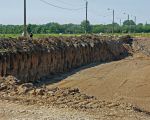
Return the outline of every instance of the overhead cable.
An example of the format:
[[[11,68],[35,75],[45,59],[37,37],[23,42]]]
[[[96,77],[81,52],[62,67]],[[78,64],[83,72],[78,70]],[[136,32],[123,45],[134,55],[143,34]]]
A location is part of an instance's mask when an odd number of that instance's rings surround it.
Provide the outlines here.
[[[74,6],[74,5],[60,0],[54,0],[57,1],[66,5],[73,6]],[[83,6],[85,5],[81,5],[79,6]]]
[[[50,3],[44,0],[39,0],[42,2],[53,7],[66,10],[73,11],[81,10],[85,8],[86,7],[78,8],[74,9],[70,8],[61,7]]]

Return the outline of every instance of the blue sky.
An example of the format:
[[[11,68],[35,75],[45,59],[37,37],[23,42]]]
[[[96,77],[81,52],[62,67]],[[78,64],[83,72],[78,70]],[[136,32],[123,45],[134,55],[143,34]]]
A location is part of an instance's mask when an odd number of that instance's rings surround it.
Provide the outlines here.
[[[88,13],[88,17],[89,21],[93,24],[104,24],[111,23],[112,19],[112,11],[108,11],[107,8],[115,9],[115,21],[119,23],[119,19],[122,19],[122,21],[126,19],[127,19],[127,15],[122,14],[125,13],[130,14],[130,17],[133,18],[133,16],[137,16],[137,23],[141,22],[146,23],[146,20],[149,24],[150,22],[150,12],[149,14],[150,9],[149,4],[150,6],[150,0],[88,0],[89,4]],[[79,24],[81,21],[85,19],[85,9],[84,9],[77,11],[69,11],[56,8],[43,3],[39,0],[27,0],[27,21],[28,23],[37,24],[42,24],[50,22],[57,22],[62,24],[67,23],[75,23]],[[0,0],[0,24],[23,24],[23,0]],[[84,7],[85,5],[85,1],[83,0],[44,0],[55,5],[67,8],[77,8]]]

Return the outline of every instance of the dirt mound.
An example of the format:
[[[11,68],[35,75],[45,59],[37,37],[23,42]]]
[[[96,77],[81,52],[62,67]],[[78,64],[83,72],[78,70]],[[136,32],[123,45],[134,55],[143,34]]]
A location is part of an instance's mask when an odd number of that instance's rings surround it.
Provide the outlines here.
[[[150,56],[150,39],[148,38],[134,38],[134,41],[132,47],[135,53],[139,52],[147,56]]]
[[[95,109],[99,110],[100,108],[107,107],[123,107],[124,105],[124,110],[127,106],[128,108],[128,109],[132,110],[132,106],[130,105],[118,103],[102,101],[100,101],[93,96],[89,96],[85,94],[82,94],[78,88],[57,88],[59,87],[49,89],[44,86],[42,87],[36,87],[33,83],[29,83],[19,84],[18,80],[15,77],[9,76],[5,78],[2,78],[6,80],[0,84],[0,92],[1,98],[6,99],[10,98],[11,99],[15,98],[17,101],[17,99],[25,101],[30,101],[32,103],[37,103],[48,104],[57,105],[60,107],[69,107],[77,109],[92,110],[92,109],[97,110]],[[28,95],[28,99],[27,97]]]

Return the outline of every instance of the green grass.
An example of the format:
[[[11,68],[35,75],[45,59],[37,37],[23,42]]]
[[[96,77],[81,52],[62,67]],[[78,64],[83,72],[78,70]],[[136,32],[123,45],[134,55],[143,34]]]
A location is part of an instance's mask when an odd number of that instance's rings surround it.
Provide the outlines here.
[[[62,36],[79,36],[82,34],[34,34],[34,36],[32,37],[37,38],[41,38],[53,36],[57,37]],[[0,34],[0,38],[7,38],[11,37],[12,38],[16,38],[22,35],[16,34]]]
[[[131,36],[136,37],[145,37],[150,38],[150,33],[134,33],[136,34],[131,34]]]
[[[0,34],[0,38],[7,38],[11,37],[12,38],[16,38],[20,35],[16,34]]]
[[[113,34],[109,33],[110,34],[104,34],[107,35],[114,35],[118,36],[123,35],[130,35],[132,37],[145,37],[150,38],[150,33],[129,33],[131,34],[123,33],[117,33]]]
[[[62,36],[80,36],[83,34],[34,34],[34,38],[41,38],[53,36],[57,37]],[[128,34],[131,35],[133,37],[146,37],[150,38],[150,33],[131,33],[133,34]],[[16,38],[22,35],[16,34],[0,34],[0,38],[7,38],[11,37],[12,38]],[[126,34],[122,33],[124,34],[116,33],[114,34],[103,34],[106,35],[114,35],[118,36],[123,35],[128,35]]]

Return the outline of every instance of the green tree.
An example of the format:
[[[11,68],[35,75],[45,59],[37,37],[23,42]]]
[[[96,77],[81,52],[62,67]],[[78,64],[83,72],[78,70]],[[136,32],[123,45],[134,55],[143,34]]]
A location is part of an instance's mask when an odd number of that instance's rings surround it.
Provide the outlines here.
[[[125,20],[123,23],[123,25],[136,25],[134,21],[132,20]]]
[[[84,21],[81,22],[81,27],[83,31],[83,34],[86,30],[88,32],[86,33],[91,33],[92,28],[89,21],[84,20]]]

